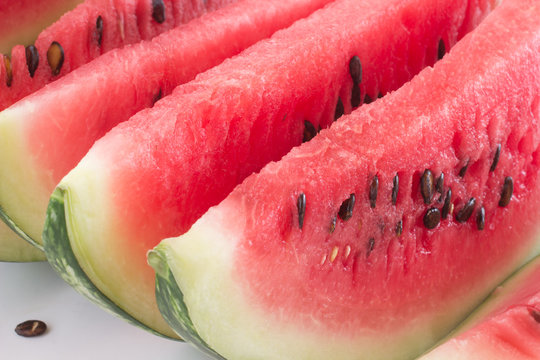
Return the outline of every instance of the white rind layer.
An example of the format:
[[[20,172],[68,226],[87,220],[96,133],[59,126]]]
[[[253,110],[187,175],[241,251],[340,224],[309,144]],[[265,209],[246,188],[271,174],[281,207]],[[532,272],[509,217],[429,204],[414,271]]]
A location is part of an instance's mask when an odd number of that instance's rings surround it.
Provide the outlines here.
[[[0,222],[0,261],[11,262],[23,262],[42,261],[46,260],[45,255],[42,251],[25,241],[14,232],[5,224]]]

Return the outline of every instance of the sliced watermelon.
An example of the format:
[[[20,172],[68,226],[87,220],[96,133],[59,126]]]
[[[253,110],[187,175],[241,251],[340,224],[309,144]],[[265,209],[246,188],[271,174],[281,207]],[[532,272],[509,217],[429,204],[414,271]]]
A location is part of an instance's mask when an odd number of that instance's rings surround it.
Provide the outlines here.
[[[0,2],[0,53],[9,53],[12,47],[18,44],[31,45],[42,30],[57,20],[64,13],[72,9],[83,0],[23,0],[11,1],[5,0]]]
[[[116,128],[99,141],[77,167],[64,178],[51,199],[44,237],[48,258],[68,281],[76,286],[94,286],[109,299],[127,312],[149,324],[144,317],[159,316],[154,297],[154,274],[146,263],[146,253],[164,237],[182,233],[211,206],[223,199],[239,182],[271,160],[278,159],[292,147],[313,136],[319,126],[326,127],[343,113],[351,110],[352,93],[359,90],[358,96],[376,98],[378,93],[395,89],[426,65],[435,62],[441,42],[448,48],[490,9],[491,4],[462,1],[427,2],[416,0],[387,0],[382,2],[343,0],[334,3],[252,47],[242,54],[199,76],[192,82],[176,89],[174,93]],[[73,276],[72,268],[82,268]]]
[[[237,0],[213,0],[203,1],[181,0],[161,0],[157,1],[147,0],[87,0],[41,33],[33,45],[14,47],[10,57],[5,56],[0,66],[0,110],[4,109],[25,96],[94,59],[100,55],[113,49],[144,40],[149,40],[157,35],[200,16],[205,13]]]
[[[429,68],[399,90],[345,118],[243,182],[223,202],[208,211],[184,236],[163,241],[148,257],[158,275],[157,298],[165,316],[178,333],[230,359],[408,359],[419,354],[457,325],[491,290],[521,264],[540,252],[539,224],[540,202],[540,3],[536,0],[506,0],[469,36],[465,37],[433,68]]]
[[[423,360],[455,359],[468,360],[482,359],[499,360],[511,359],[516,360],[538,359],[540,351],[540,257],[530,263],[496,289],[482,306],[474,312],[454,334],[451,338],[421,358]]]

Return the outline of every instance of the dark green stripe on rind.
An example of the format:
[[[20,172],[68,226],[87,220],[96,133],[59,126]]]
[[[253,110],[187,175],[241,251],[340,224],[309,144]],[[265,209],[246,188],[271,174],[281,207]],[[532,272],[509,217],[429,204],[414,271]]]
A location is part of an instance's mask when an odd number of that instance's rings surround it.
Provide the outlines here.
[[[156,298],[159,309],[163,317],[169,325],[180,337],[196,346],[201,351],[215,359],[224,360],[226,359],[210,348],[197,332],[190,318],[188,310],[183,300],[184,296],[177,283],[167,261],[164,253],[158,247],[148,253],[148,263],[153,267],[156,272]]]
[[[150,328],[134,318],[119,307],[101,292],[90,280],[80,266],[75,256],[71,247],[67,230],[64,202],[64,198],[65,190],[58,187],[51,196],[47,211],[43,237],[45,253],[50,264],[61,277],[78,292],[86,297],[106,310],[136,326],[162,337],[171,338]]]
[[[32,245],[41,250],[44,251],[43,245],[37,242],[33,239],[20,228],[17,225],[5,212],[3,208],[0,207],[0,219],[10,228],[18,235],[23,239]]]

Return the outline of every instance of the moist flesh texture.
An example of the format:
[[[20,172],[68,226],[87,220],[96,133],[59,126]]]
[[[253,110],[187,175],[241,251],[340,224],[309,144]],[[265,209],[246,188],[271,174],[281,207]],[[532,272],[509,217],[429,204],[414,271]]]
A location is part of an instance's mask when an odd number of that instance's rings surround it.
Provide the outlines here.
[[[57,79],[111,50],[144,40],[149,40],[160,34],[200,16],[208,11],[213,11],[237,0],[214,0],[202,1],[180,0],[164,0],[163,18],[155,17],[151,0],[141,0],[133,1],[89,0],[64,15],[60,19],[40,33],[35,42],[14,46],[11,52],[6,52],[9,57],[0,63],[0,111],[12,104]],[[63,53],[63,64],[57,67],[58,62],[52,62],[53,66],[48,62],[48,52],[54,41],[61,45]],[[27,45],[35,45],[39,58],[36,69],[31,73],[27,62],[26,49]],[[10,62],[9,70],[4,61]]]
[[[244,180],[220,205],[209,210],[184,236],[164,241],[150,258],[159,275],[172,271],[179,290],[178,309],[186,309],[176,321],[190,326],[174,328],[180,333],[187,331],[227,359],[280,358],[292,353],[294,358],[408,358],[417,355],[451,330],[511,272],[539,252],[538,223],[539,210],[540,112],[540,57],[539,3],[529,0],[504,1],[481,25],[458,43],[450,53],[399,90],[354,112],[283,158]],[[452,193],[447,217],[438,221],[425,217],[433,211],[442,212],[449,189]],[[400,177],[396,203],[391,200],[395,175]],[[433,187],[421,178],[428,168],[434,175]],[[346,208],[352,193],[356,202],[349,215]],[[437,192],[437,180],[444,172],[444,183]],[[513,179],[513,191],[509,194],[508,176]],[[493,165],[499,144],[501,148],[497,165]],[[302,193],[305,197],[305,206],[298,206]],[[372,192],[375,175],[380,185]],[[471,216],[466,216],[466,204],[470,204]]]
[[[424,360],[453,359],[476,359],[480,358],[499,359],[537,359],[540,348],[540,284],[538,280],[540,276],[540,258],[536,258],[495,289],[483,304],[477,309],[442,343],[420,359]]]
[[[481,12],[477,3],[448,2],[422,7],[418,1],[391,1],[375,6],[370,2],[339,1],[258,44],[178,89],[149,110],[143,111],[112,131],[98,143],[74,170],[63,179],[55,194],[64,198],[65,220],[71,245],[80,266],[99,290],[131,314],[142,313],[140,304],[154,304],[154,309],[145,305],[145,312],[157,311],[153,294],[153,274],[146,264],[145,253],[162,238],[183,232],[210,206],[216,203],[244,178],[270,160],[277,159],[302,140],[306,119],[315,128],[329,126],[334,120],[339,96],[346,112],[350,112],[353,83],[349,70],[349,62],[355,54],[362,59],[364,76],[359,86],[362,98],[394,89],[427,63],[435,62],[441,37],[448,48],[491,7],[484,3]],[[357,21],[359,14],[370,20],[361,23]],[[379,24],[385,24],[389,31],[381,32]],[[55,247],[50,246],[52,259]],[[47,221],[56,222],[52,216]]]

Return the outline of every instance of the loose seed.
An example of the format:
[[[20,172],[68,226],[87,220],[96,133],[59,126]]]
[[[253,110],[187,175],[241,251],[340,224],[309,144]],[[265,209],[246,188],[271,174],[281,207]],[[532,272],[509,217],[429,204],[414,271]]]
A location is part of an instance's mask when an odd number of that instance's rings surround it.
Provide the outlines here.
[[[370,254],[373,250],[375,245],[375,239],[372,237],[370,237],[367,246],[367,256],[368,258]]]
[[[437,192],[439,192],[442,196],[444,189],[444,173],[441,173],[437,180],[436,187]]]
[[[37,320],[29,320],[24,322],[17,325],[14,331],[19,335],[25,337],[33,337],[42,335],[46,331],[47,327],[43,321]]]
[[[402,235],[403,229],[403,221],[402,220],[398,221],[398,222],[396,226],[395,233],[396,231],[396,236],[400,237]]]
[[[357,85],[361,83],[362,79],[362,66],[359,57],[355,55],[351,59],[349,63],[349,70],[353,83]]]
[[[64,62],[64,51],[61,45],[57,41],[53,41],[50,46],[47,52],[47,60],[50,67],[53,75],[57,76],[60,72]]]
[[[364,99],[364,104],[369,104],[373,102],[372,98],[367,94],[365,94]]]
[[[305,125],[303,135],[303,142],[307,142],[314,138],[317,134],[317,130],[315,128],[312,123],[306,120],[304,123]]]
[[[438,45],[438,58],[439,60],[443,58],[446,52],[445,44],[442,38],[441,38]]]
[[[494,172],[498,164],[501,150],[501,144],[498,144],[496,148],[495,155],[494,153],[493,161],[490,168],[490,172]]]
[[[476,203],[476,202],[475,198],[470,198],[469,200],[464,206],[457,214],[455,218],[458,222],[463,223],[469,220],[474,210]]]
[[[442,219],[446,219],[447,218],[449,213],[451,213],[451,202],[452,192],[450,188],[447,192],[443,207],[442,209],[441,216]]]
[[[331,219],[330,228],[329,226],[329,231],[331,234],[335,231],[337,220],[337,216],[335,216]]]
[[[438,208],[431,208],[429,209],[428,209],[424,216],[423,221],[424,224],[427,229],[434,229],[440,222],[441,218],[441,214]]]
[[[396,205],[397,201],[397,197],[399,189],[399,177],[397,173],[393,179],[393,185],[391,199],[393,205]]]
[[[13,77],[12,69],[11,60],[9,56],[4,55],[4,63],[6,71],[6,86],[11,88]]]
[[[338,97],[338,101],[336,107],[334,117],[334,121],[335,121],[345,114],[343,113],[345,112],[343,103],[340,97]]]
[[[484,230],[485,224],[485,211],[484,207],[481,207],[477,212],[476,218],[477,228],[479,230]]]
[[[302,229],[303,227],[305,214],[306,206],[306,198],[304,193],[302,193],[298,196],[297,201],[298,218],[299,224],[299,228]]]
[[[371,209],[376,207],[376,203],[378,192],[379,180],[377,175],[375,175],[372,180],[369,191],[369,197]]]
[[[355,194],[350,194],[350,197],[344,201],[341,205],[339,210],[338,215],[341,219],[345,221],[350,219],[352,216],[353,211],[355,204]]]
[[[355,83],[353,85],[351,97],[351,105],[353,108],[357,108],[361,103],[361,91],[359,85]]]
[[[513,192],[513,181],[512,177],[506,177],[504,183],[503,188],[501,194],[500,200],[498,205],[501,207],[506,207],[509,203],[511,199]]]
[[[35,46],[31,45],[26,47],[25,51],[27,67],[31,77],[33,78],[36,70],[37,70],[39,63],[39,54]]]
[[[467,162],[467,164],[462,167],[459,172],[459,176],[462,178],[464,177],[467,171],[469,166],[469,162]]]
[[[100,16],[98,16],[96,22],[96,30],[97,42],[100,47],[102,45],[103,37],[103,26],[104,26],[102,17]]]
[[[426,169],[423,174],[421,178],[421,184],[420,182],[421,189],[421,193],[425,204],[427,204],[431,203],[433,197],[434,187],[434,178],[432,172],[428,169]]]
[[[152,16],[153,18],[157,23],[162,24],[165,20],[165,6],[163,0],[152,0]]]

